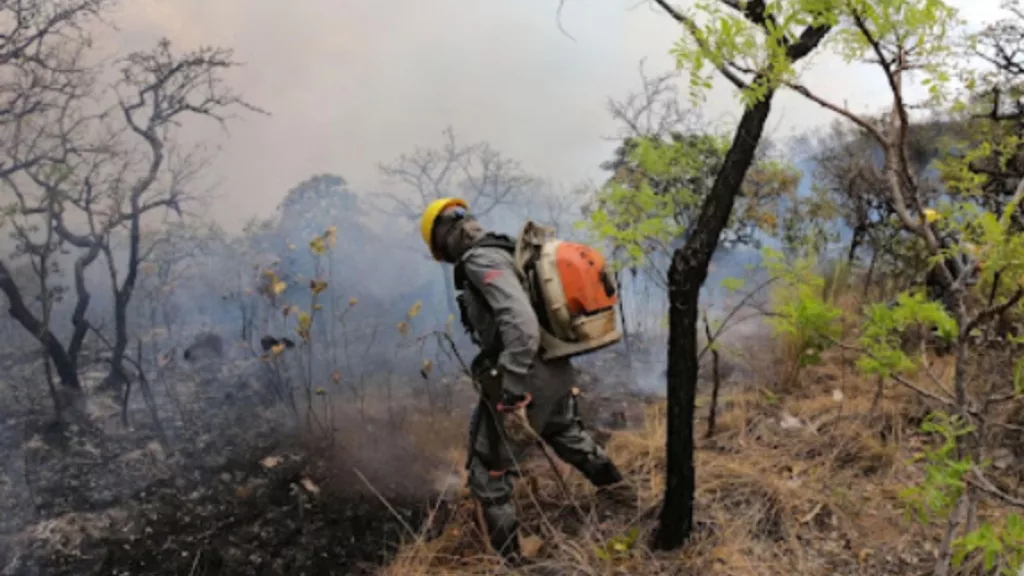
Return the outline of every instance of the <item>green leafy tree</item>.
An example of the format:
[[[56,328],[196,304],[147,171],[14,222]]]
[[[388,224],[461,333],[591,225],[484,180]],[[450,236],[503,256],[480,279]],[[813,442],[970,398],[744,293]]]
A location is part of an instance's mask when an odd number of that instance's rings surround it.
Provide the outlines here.
[[[729,148],[729,140],[722,136],[705,133],[682,134],[673,132],[666,141],[649,138],[633,139],[623,145],[631,151],[607,183],[594,194],[584,224],[588,231],[609,245],[618,268],[637,268],[654,264],[656,279],[667,285],[667,267],[663,265],[675,244],[693,228],[701,206],[711,189]],[[765,157],[748,172],[739,200],[720,241],[728,247],[759,244],[759,233],[776,233],[781,200],[792,197],[799,177],[796,170],[780,161]]]
[[[841,311],[832,303],[825,290],[825,280],[817,270],[817,260],[812,256],[786,259],[782,253],[766,248],[763,252],[763,263],[770,279],[776,279],[771,295],[773,313],[769,318],[769,323],[776,335],[783,337],[789,346],[791,365],[786,367],[788,372],[783,379],[783,385],[794,382],[803,368],[822,363],[821,353],[832,346],[840,334]]]
[[[981,138],[969,129],[954,142],[954,154],[945,154],[936,160],[941,182],[930,181],[922,175],[912,153],[910,110],[922,106],[952,108],[953,113],[968,110],[978,101],[976,90],[983,78],[969,70],[958,70],[962,22],[955,9],[940,0],[892,0],[867,2],[859,0],[836,4],[837,32],[831,37],[833,46],[847,61],[872,64],[889,84],[892,100],[888,118],[880,123],[819,96],[793,76],[784,83],[813,102],[831,110],[863,131],[882,150],[882,192],[894,215],[895,225],[912,241],[907,247],[922,254],[931,267],[931,279],[940,289],[944,306],[927,305],[920,294],[900,296],[895,306],[871,308],[864,332],[862,367],[881,376],[887,376],[927,397],[968,426],[984,420],[986,408],[1013,390],[969,389],[968,369],[979,350],[972,344],[988,323],[1019,305],[1024,292],[1021,282],[1024,243],[1016,223],[1024,184],[1018,184],[996,211],[990,203],[977,201],[993,183],[993,174],[977,169],[980,159],[1010,158],[992,151],[1015,149],[1016,143],[1010,131],[989,131]],[[955,506],[944,508],[948,530],[939,552],[934,573],[941,576],[950,572],[957,534],[963,526],[967,535],[977,533],[976,506],[983,495],[1006,501],[1008,495],[978,489],[986,483],[980,469],[980,442],[974,434],[953,435],[958,460],[970,456],[972,475],[980,479],[967,485]],[[951,382],[944,382],[929,370],[924,354],[912,359],[896,347],[894,336],[910,323],[930,324],[941,338],[952,342],[956,367]],[[907,98],[907,72],[916,71],[929,91],[925,102],[912,102]],[[969,93],[958,101],[951,80],[960,71]],[[918,370],[928,374],[932,387],[917,386],[906,374]],[[947,200],[935,193],[937,184],[943,186]],[[983,299],[972,297],[980,292],[987,296]]]
[[[766,3],[758,2],[701,1],[690,11],[679,10],[663,0],[656,3],[683,27],[684,34],[674,51],[679,67],[689,70],[692,95],[698,99],[715,71],[732,83],[746,106],[717,175],[702,203],[683,246],[674,251],[669,276],[669,317],[667,459],[666,486],[658,533],[658,545],[664,549],[675,549],[689,539],[693,526],[693,502],[695,487],[693,456],[693,416],[697,383],[699,294],[722,233],[728,226],[748,172],[754,162],[775,93],[784,82],[795,75],[794,65],[816,49],[837,21],[834,2],[823,0]],[[707,17],[704,25],[697,23],[697,11]]]
[[[381,174],[395,187],[395,191],[378,194],[385,204],[376,207],[390,216],[396,216],[407,221],[411,230],[418,230],[418,223],[424,209],[435,199],[452,196],[460,197],[465,200],[476,217],[484,218],[499,208],[526,200],[537,184],[537,178],[526,172],[518,161],[505,156],[486,142],[464,144],[457,141],[453,129],[449,127],[445,130],[443,143],[435,148],[419,147],[380,167]],[[457,314],[452,276],[448,271],[440,268],[445,284],[448,309],[451,314]],[[415,249],[426,258],[431,257],[421,245]]]

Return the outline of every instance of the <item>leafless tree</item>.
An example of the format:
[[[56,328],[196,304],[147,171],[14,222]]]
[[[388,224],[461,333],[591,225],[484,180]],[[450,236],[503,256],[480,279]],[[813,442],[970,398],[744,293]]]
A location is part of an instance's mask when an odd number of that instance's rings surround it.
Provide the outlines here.
[[[181,55],[173,54],[166,39],[149,51],[132,53],[120,62],[120,78],[110,91],[97,89],[92,74],[62,88],[63,106],[50,108],[38,121],[35,133],[21,129],[34,124],[23,122],[13,132],[20,137],[9,142],[6,155],[18,169],[4,176],[7,191],[15,198],[11,222],[22,251],[32,254],[40,263],[47,263],[46,255],[67,249],[78,252],[74,267],[75,307],[72,317],[73,332],[65,347],[49,329],[48,305],[44,305],[41,317],[25,305],[18,285],[0,268],[0,286],[11,304],[11,314],[44,344],[64,386],[78,389],[77,357],[91,327],[86,317],[91,297],[85,286],[85,270],[103,254],[112,287],[114,312],[110,384],[120,384],[128,378],[122,365],[128,344],[128,311],[141,263],[146,257],[141,245],[143,220],[151,213],[173,210],[181,217],[183,205],[193,197],[193,187],[207,160],[196,150],[183,150],[177,144],[175,129],[188,117],[206,117],[224,124],[228,110],[239,107],[256,110],[225,87],[220,74],[235,64],[229,49],[203,48]],[[125,240],[123,270],[118,271],[118,239]],[[116,105],[103,107],[104,98],[116,97]]]
[[[5,201],[4,222],[16,244],[13,258],[26,259],[35,276],[38,307],[30,300],[26,301],[6,261],[0,259],[0,289],[7,297],[10,315],[39,342],[46,357],[51,360],[64,387],[74,390],[80,388],[73,358],[51,329],[50,317],[54,300],[60,296],[51,281],[64,247],[57,223],[52,216],[61,208],[61,200],[54,195],[42,194],[30,199],[25,193],[26,179],[20,177],[27,171],[47,172],[54,179],[66,177],[66,171],[58,169],[75,149],[67,143],[67,136],[80,133],[87,120],[81,107],[93,85],[92,71],[81,63],[81,55],[91,42],[85,26],[98,17],[107,4],[106,0],[23,0],[0,4],[0,89],[0,181]],[[90,263],[96,254],[85,254],[78,262]],[[50,384],[58,412],[62,403]],[[45,362],[46,374],[50,376],[50,362]],[[74,337],[69,347],[77,354]]]
[[[530,219],[553,228],[558,236],[564,239],[574,239],[574,225],[581,215],[582,204],[591,187],[585,183],[570,187],[561,186],[546,182],[538,181],[524,196],[521,202],[516,202],[515,214],[524,220]]]
[[[113,215],[102,232],[90,225],[91,243],[100,245],[106,259],[114,294],[115,333],[111,364],[111,381],[122,382],[128,378],[123,369],[123,361],[128,342],[127,316],[140,265],[146,255],[140,251],[142,219],[151,212],[171,209],[182,215],[182,204],[189,200],[190,187],[206,165],[205,159],[193,151],[181,152],[176,142],[174,130],[186,117],[209,118],[223,125],[232,109],[259,110],[246,102],[224,85],[221,75],[224,71],[237,65],[229,49],[206,47],[180,55],[172,54],[169,41],[163,39],[153,51],[133,53],[125,60],[120,81],[116,87],[119,114],[123,119],[129,141],[121,149],[116,168],[116,186],[108,188],[108,211]],[[110,231],[116,227],[127,228],[128,255],[123,275],[119,274],[112,251]]]
[[[684,110],[679,103],[677,89],[674,83],[679,75],[675,70],[652,76],[645,71],[646,59],[641,59],[638,65],[638,71],[641,81],[641,89],[620,100],[609,98],[607,107],[611,115],[620,125],[619,133],[609,139],[620,141],[628,141],[635,138],[645,138],[662,139],[667,138],[674,132],[687,131],[697,126],[698,115],[693,110]]]
[[[401,155],[391,163],[381,165],[380,170],[387,180],[402,187],[400,191],[380,194],[387,203],[379,208],[389,214],[399,216],[412,224],[418,221],[427,205],[433,200],[449,196],[461,197],[467,202],[477,218],[485,217],[499,207],[524,198],[536,184],[536,178],[526,172],[518,161],[506,157],[485,141],[466,145],[458,143],[452,128],[448,126],[443,133],[443,143],[437,148],[417,148],[413,152]],[[456,313],[451,275],[442,271],[444,277],[450,313]]]
[[[159,228],[143,230],[141,241],[141,261],[138,288],[142,293],[142,299],[136,302],[141,308],[138,315],[144,319],[149,330],[163,330],[167,335],[171,334],[178,315],[175,300],[181,286],[191,280],[196,279],[197,271],[196,261],[201,258],[211,256],[218,240],[216,227],[206,220],[180,220],[168,218]],[[155,355],[158,349],[155,345],[152,351]]]
[[[501,205],[507,204],[535,183],[535,178],[525,172],[518,161],[506,157],[485,142],[464,145],[457,142],[453,129],[449,127],[443,132],[444,143],[436,148],[420,148],[380,167],[381,172],[388,180],[402,185],[403,192],[382,194],[391,202],[391,211],[417,222],[425,207],[433,200],[448,196],[460,196],[469,203],[473,212],[479,217],[485,216]]]

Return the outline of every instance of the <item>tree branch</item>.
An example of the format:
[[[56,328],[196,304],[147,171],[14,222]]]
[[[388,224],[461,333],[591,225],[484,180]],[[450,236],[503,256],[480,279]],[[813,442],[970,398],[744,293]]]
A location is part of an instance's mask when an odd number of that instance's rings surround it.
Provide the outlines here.
[[[663,10],[679,23],[683,25],[705,53],[710,56],[712,52],[711,48],[704,37],[699,28],[693,20],[680,12],[672,6],[665,0],[654,0]],[[724,64],[716,64],[716,67],[722,75],[732,83],[737,89],[744,90],[748,88],[748,84]]]
[[[970,475],[966,477],[967,482],[984,493],[1008,505],[1024,509],[1024,500],[1012,496],[1000,490],[989,481],[978,467],[975,466],[970,469]]]

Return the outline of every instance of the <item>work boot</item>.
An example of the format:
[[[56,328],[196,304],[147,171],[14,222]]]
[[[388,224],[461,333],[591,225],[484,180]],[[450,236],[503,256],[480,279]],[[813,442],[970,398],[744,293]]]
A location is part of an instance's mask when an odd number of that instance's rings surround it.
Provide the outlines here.
[[[523,565],[523,558],[516,528],[513,528],[511,532],[499,529],[491,531],[490,538],[491,545],[494,549],[510,567],[517,567]]]
[[[606,507],[627,513],[634,513],[638,508],[638,496],[635,487],[628,480],[624,480],[615,484],[599,487],[597,491],[597,500]]]
[[[624,479],[617,467],[612,462],[608,461],[596,469],[590,478],[591,483],[597,488],[598,507],[602,518],[606,520],[617,515],[631,515],[638,510],[638,496],[635,488],[628,480]]]
[[[515,516],[515,509],[511,502],[504,505],[485,508],[484,515],[491,547],[511,566],[518,566],[522,564],[522,558],[518,534],[518,522]]]

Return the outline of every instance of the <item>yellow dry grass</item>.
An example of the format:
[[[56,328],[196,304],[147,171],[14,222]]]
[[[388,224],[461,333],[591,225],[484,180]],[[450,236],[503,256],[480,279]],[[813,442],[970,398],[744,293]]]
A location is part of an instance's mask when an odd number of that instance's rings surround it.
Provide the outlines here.
[[[576,508],[588,513],[595,504],[593,490],[578,473],[560,465],[559,472],[567,477],[571,498],[563,496],[545,460],[533,459],[525,466],[529,479],[520,480],[517,489],[524,546],[533,556],[529,574],[702,574],[738,576],[812,574],[900,574],[929,572],[939,531],[906,521],[899,494],[920,478],[920,470],[908,463],[924,441],[916,431],[922,403],[912,394],[888,384],[881,402],[875,403],[876,383],[857,378],[849,361],[836,352],[823,365],[803,371],[798,388],[777,394],[754,386],[721,398],[716,435],[705,440],[704,408],[698,407],[696,468],[697,474],[696,513],[697,535],[683,550],[669,553],[652,552],[647,545],[656,523],[664,481],[665,405],[651,404],[641,427],[612,433],[607,452],[639,489],[640,517],[602,525],[592,516],[580,521]],[[433,526],[432,535],[409,542],[382,572],[385,576],[496,574],[506,573],[485,547],[473,501],[464,489],[443,526]],[[600,553],[634,526],[641,537],[621,553]],[[459,464],[465,452],[453,448],[448,457]],[[935,372],[951,369],[944,360],[932,367]]]

